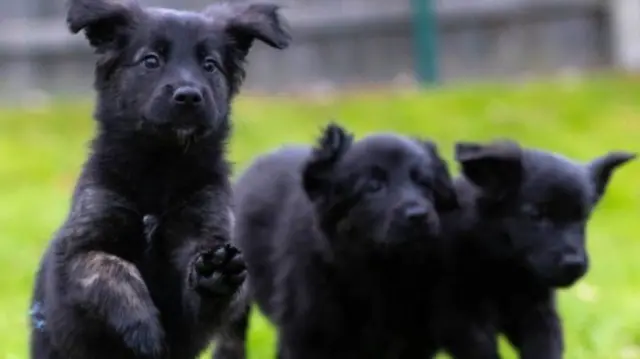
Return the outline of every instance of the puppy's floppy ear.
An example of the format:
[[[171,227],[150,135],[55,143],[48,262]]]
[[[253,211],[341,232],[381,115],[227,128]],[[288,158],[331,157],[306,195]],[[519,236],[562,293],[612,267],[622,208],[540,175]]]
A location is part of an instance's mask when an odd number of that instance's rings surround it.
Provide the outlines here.
[[[137,14],[140,9],[138,4],[132,0],[69,0],[67,4],[67,14],[66,21],[70,32],[75,34],[83,30],[92,47],[101,50],[106,46],[117,45],[125,38],[128,29],[135,24]]]
[[[462,172],[468,179],[481,188],[488,194],[495,197],[501,197],[507,193],[517,189],[521,183],[523,175],[522,160],[522,150],[518,144],[512,141],[506,140],[500,140],[487,144],[483,144],[467,142],[458,142],[455,146],[455,160],[460,163]]]
[[[309,198],[313,201],[329,191],[331,187],[331,178],[334,164],[340,159],[349,148],[353,141],[353,135],[349,133],[343,128],[331,121],[324,129],[316,145],[313,149],[309,158],[302,169],[302,175],[303,187]]]
[[[595,186],[596,192],[596,201],[598,201],[604,194],[613,172],[620,166],[636,158],[637,154],[626,152],[610,152],[591,161],[587,166],[588,171]]]
[[[430,140],[414,139],[420,144],[435,163],[432,169],[435,171],[434,176],[434,186],[435,206],[438,211],[445,211],[457,209],[460,207],[458,199],[448,167],[446,163],[440,155],[436,144]]]
[[[288,47],[291,41],[291,37],[288,22],[279,14],[280,6],[272,3],[258,3],[241,1],[210,5],[203,13],[215,19],[221,17],[225,19],[225,31],[229,34],[240,51],[246,56],[255,39],[257,39],[272,47],[279,49],[284,49]]]

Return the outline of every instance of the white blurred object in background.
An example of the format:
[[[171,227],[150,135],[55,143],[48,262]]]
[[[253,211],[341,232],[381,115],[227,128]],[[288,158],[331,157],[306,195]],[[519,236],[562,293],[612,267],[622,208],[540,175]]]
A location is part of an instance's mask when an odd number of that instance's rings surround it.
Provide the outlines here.
[[[611,0],[611,8],[610,8],[612,19],[612,47],[615,63],[627,70],[640,70],[640,0]]]

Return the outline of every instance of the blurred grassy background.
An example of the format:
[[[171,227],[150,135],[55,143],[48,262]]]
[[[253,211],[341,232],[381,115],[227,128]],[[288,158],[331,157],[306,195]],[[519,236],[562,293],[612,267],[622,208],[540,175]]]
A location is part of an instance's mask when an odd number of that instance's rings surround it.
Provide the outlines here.
[[[506,85],[479,85],[425,92],[403,91],[332,95],[310,98],[241,97],[235,103],[235,130],[231,144],[231,155],[236,165],[236,174],[256,155],[287,142],[310,142],[317,135],[322,124],[332,118],[339,120],[359,136],[372,132],[391,130],[431,137],[439,143],[442,152],[451,159],[453,141],[461,139],[486,140],[497,137],[512,137],[527,145],[557,151],[584,161],[613,149],[640,151],[640,82],[632,78],[610,75],[581,80],[574,79]],[[27,359],[27,309],[34,272],[46,242],[65,217],[72,187],[85,156],[93,125],[90,100],[82,102],[63,100],[32,105],[27,109],[0,108],[0,277],[0,359]],[[568,359],[640,359],[640,181],[640,162],[625,167],[614,176],[608,194],[597,210],[589,227],[589,243],[593,266],[588,276],[572,289],[562,293],[560,303],[566,329]],[[254,316],[250,337],[250,359],[273,358],[272,333],[263,317]]]

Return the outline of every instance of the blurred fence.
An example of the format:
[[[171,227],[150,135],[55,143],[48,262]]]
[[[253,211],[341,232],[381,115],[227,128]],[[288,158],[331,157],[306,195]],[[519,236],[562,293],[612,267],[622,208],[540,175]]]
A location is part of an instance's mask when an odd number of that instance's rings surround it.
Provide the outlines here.
[[[615,57],[623,57],[633,64],[640,63],[627,43],[638,44],[640,15],[628,12],[639,0],[433,0],[438,23],[437,56],[440,78],[444,81],[513,77],[552,72],[566,69],[585,70],[625,62]],[[412,11],[409,0],[289,0],[284,11],[292,24],[295,43],[290,49],[279,53],[259,44],[250,56],[249,71],[246,88],[264,91],[312,90],[316,87],[385,84],[399,80],[413,79],[415,65]],[[91,53],[82,36],[70,36],[64,25],[64,0],[1,0],[0,10],[0,94],[20,94],[35,90],[56,93],[82,93],[90,89],[93,62]],[[199,9],[209,4],[211,0],[141,0],[145,4]]]

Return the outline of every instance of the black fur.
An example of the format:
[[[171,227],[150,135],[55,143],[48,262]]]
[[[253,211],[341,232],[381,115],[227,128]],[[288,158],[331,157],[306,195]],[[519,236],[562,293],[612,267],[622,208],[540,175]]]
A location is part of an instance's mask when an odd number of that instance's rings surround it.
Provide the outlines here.
[[[277,6],[240,3],[214,5],[200,13],[154,8],[142,8],[135,2],[104,0],[71,0],[67,20],[71,32],[83,31],[98,55],[95,73],[97,135],[74,191],[70,213],[46,250],[37,275],[32,302],[31,359],[194,358],[205,348],[221,322],[234,307],[244,308],[241,288],[245,275],[245,266],[240,252],[229,244],[231,227],[229,168],[226,158],[226,141],[230,131],[229,114],[231,100],[238,90],[244,75],[242,64],[254,38],[283,49],[290,42],[284,24],[276,15]]]
[[[455,146],[456,158],[462,169],[462,176],[456,179],[456,187],[462,210],[443,220],[445,231],[452,237],[454,265],[450,280],[451,287],[438,312],[443,314],[443,345],[455,359],[482,358],[499,358],[497,347],[497,335],[502,332],[518,350],[522,359],[560,359],[563,353],[563,335],[555,301],[555,291],[572,285],[586,274],[588,267],[588,257],[585,244],[586,224],[597,203],[604,194],[611,175],[615,169],[636,156],[628,153],[612,152],[584,165],[552,153],[522,148],[512,141],[498,141],[488,144],[460,143]]]
[[[278,329],[279,339],[278,350],[280,359],[347,358],[417,358],[428,351],[424,338],[429,329],[425,322],[431,290],[436,286],[428,282],[440,271],[439,212],[458,208],[447,168],[432,143],[390,134],[371,135],[355,143],[342,127],[332,124],[327,127],[315,148],[286,147],[257,159],[235,185],[236,232],[234,236],[247,261],[249,287],[253,298]],[[243,358],[248,311],[221,340],[214,358]]]

